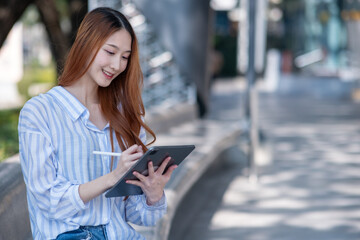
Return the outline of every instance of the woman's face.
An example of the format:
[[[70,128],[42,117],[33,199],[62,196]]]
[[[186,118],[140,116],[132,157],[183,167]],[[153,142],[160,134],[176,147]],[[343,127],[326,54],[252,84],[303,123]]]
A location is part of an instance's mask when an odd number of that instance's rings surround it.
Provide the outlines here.
[[[126,69],[131,52],[131,36],[124,28],[112,34],[105,43],[99,50],[92,64],[85,75],[92,81],[98,85],[98,86],[105,87],[109,86],[113,79],[116,77]]]

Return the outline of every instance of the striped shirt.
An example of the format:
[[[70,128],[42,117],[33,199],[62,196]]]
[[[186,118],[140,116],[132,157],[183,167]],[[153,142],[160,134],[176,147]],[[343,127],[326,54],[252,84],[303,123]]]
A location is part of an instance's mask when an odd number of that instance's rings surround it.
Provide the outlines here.
[[[27,196],[33,239],[54,239],[61,233],[77,229],[81,226],[89,226],[105,225],[107,233],[109,239],[146,239],[136,231],[126,222],[147,226],[153,226],[166,212],[166,200],[164,196],[159,203],[154,206],[148,206],[144,195],[131,196],[124,202],[123,197],[107,198],[103,194],[84,204],[79,195],[78,189],[80,184],[88,182],[110,172],[110,165],[111,157],[91,154],[94,150],[105,151],[111,151],[109,124],[101,130],[89,121],[89,111],[77,99],[61,86],[56,86],[46,93],[33,98],[26,103],[21,111],[19,121],[19,146],[21,165],[25,182],[27,187]],[[140,138],[145,144],[146,138],[145,129],[141,129]],[[114,136],[115,152],[121,152]],[[115,169],[117,161],[113,161]]]

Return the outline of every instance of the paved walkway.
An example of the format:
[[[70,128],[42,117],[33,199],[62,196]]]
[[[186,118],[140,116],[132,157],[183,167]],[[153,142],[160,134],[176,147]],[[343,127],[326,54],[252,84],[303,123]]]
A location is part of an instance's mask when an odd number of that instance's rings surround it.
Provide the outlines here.
[[[223,159],[224,165],[213,166],[209,173],[198,182],[189,195],[181,208],[175,222],[176,229],[172,229],[170,239],[195,240],[229,239],[256,240],[347,240],[360,239],[360,104],[351,102],[336,95],[310,95],[299,94],[295,97],[290,95],[260,94],[259,101],[260,125],[264,133],[266,146],[270,146],[272,163],[259,167],[259,180],[257,184],[251,183],[243,176],[244,158],[237,145]],[[242,98],[240,93],[243,88],[241,81],[216,83],[212,97],[214,112],[210,117],[221,119],[225,121],[235,121],[241,119],[241,110]]]

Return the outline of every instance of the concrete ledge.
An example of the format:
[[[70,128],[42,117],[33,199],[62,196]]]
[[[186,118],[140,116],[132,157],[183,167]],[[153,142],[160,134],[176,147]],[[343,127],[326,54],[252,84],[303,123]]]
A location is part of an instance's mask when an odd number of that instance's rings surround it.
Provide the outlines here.
[[[159,136],[156,145],[170,145],[195,144],[196,148],[174,173],[170,181],[167,185],[165,191],[167,196],[168,208],[167,214],[158,223],[155,227],[145,227],[133,226],[136,230],[140,232],[145,236],[147,240],[167,240],[170,231],[173,218],[180,203],[190,189],[212,164],[224,150],[234,145],[241,134],[240,124],[236,123],[223,123],[218,121],[202,120],[198,120],[177,127],[165,134]]]
[[[169,130],[171,127],[180,125],[185,122],[192,121],[197,119],[197,108],[195,104],[183,103],[184,104],[179,104],[172,108],[161,108],[146,112],[145,121],[149,126],[156,134],[163,133]]]
[[[29,239],[31,236],[31,232],[27,205],[25,184],[24,183],[20,165],[19,156],[15,155],[0,164],[0,235],[0,239]]]

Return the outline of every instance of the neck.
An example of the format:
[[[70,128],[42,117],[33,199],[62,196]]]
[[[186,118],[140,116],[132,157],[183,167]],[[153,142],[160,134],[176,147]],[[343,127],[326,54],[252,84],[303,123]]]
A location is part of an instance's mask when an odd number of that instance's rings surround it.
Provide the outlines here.
[[[96,84],[92,84],[87,81],[82,80],[84,79],[79,79],[78,81],[71,85],[64,88],[67,90],[79,100],[84,106],[88,108],[94,105],[98,105],[99,104],[98,91],[98,87]]]

